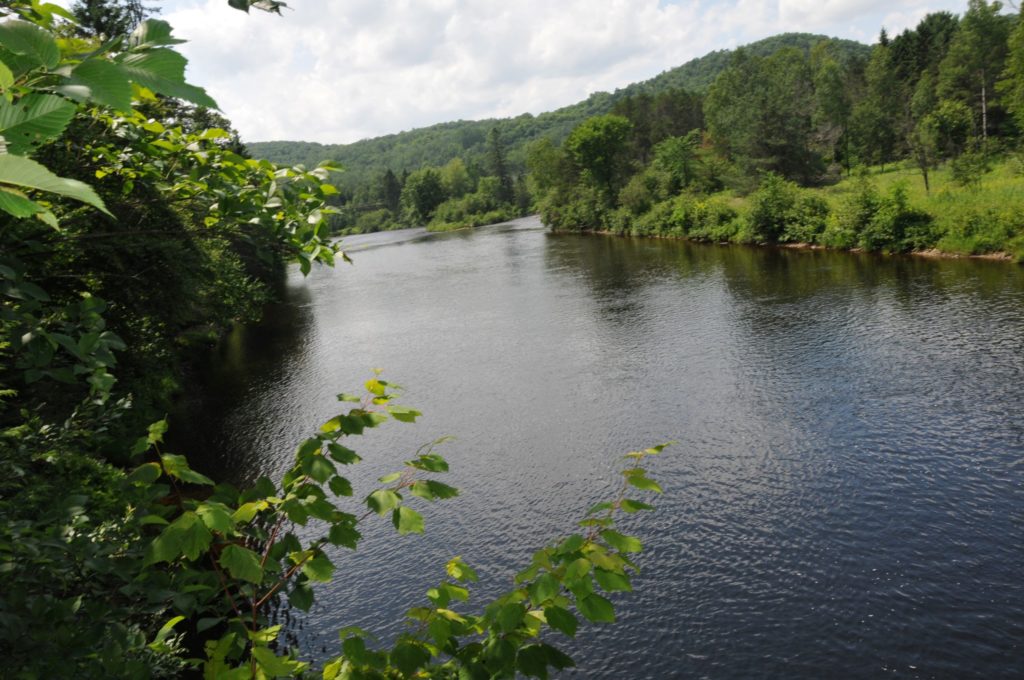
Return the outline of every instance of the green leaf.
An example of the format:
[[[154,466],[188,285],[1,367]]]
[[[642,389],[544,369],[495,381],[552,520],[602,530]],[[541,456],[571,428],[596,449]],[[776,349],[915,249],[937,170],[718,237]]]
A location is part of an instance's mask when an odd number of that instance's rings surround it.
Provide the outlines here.
[[[643,471],[636,470],[632,470],[626,473],[626,479],[627,483],[639,489],[652,491],[660,494],[664,491],[657,482],[645,476]]]
[[[211,479],[191,469],[185,457],[171,454],[163,454],[161,460],[165,472],[169,475],[187,483],[191,483],[203,485],[214,486],[215,484]]]
[[[436,454],[426,454],[407,464],[410,466],[428,472],[440,473],[449,472],[449,467],[444,458]]]
[[[288,595],[290,604],[294,606],[302,611],[307,612],[311,609],[315,598],[313,589],[307,583],[297,583]]]
[[[393,511],[392,518],[393,523],[400,535],[406,535],[412,533],[424,533],[424,521],[422,515],[414,510],[405,506],[399,506]]]
[[[495,624],[501,632],[508,633],[513,632],[519,625],[522,621],[525,614],[525,610],[521,604],[515,603],[504,605],[498,610],[495,619]]]
[[[566,567],[565,580],[569,584],[581,580],[589,574],[591,567],[590,561],[584,558],[579,558]]]
[[[578,534],[574,534],[563,541],[558,547],[559,554],[566,555],[579,551],[585,543],[584,537]]]
[[[36,64],[51,69],[55,68],[60,60],[60,52],[57,44],[53,37],[46,31],[30,23],[23,21],[9,21],[0,24],[0,46],[15,54],[26,56]]]
[[[322,455],[314,454],[303,459],[302,464],[302,469],[305,474],[315,480],[319,483],[323,484],[334,475],[336,471],[335,467],[332,462]]]
[[[349,497],[353,495],[354,491],[351,483],[347,478],[336,476],[329,481],[329,487],[333,493],[337,496]]]
[[[144,485],[150,485],[162,476],[162,469],[157,463],[148,463],[138,467],[127,476],[127,481],[133,484]]]
[[[0,132],[6,140],[8,153],[25,155],[30,153],[38,146],[59,136],[66,128],[76,111],[76,105],[61,97],[45,94],[29,94],[12,103],[0,98]]]
[[[433,480],[425,481],[416,481],[410,488],[410,491],[413,495],[429,501],[442,500],[453,498],[459,495],[458,489]]]
[[[381,483],[386,484],[390,484],[400,479],[402,475],[401,471],[381,477],[378,481]]]
[[[620,507],[624,512],[632,514],[641,511],[646,511],[655,510],[654,506],[634,500],[627,499],[620,502]]]
[[[218,105],[203,89],[187,84],[184,76],[187,59],[171,49],[153,49],[138,53],[129,53],[119,57],[119,64],[124,73],[134,82],[159,94],[185,100],[203,106],[216,109]]]
[[[413,409],[401,406],[392,405],[387,407],[388,412],[399,422],[413,423],[418,417],[422,416],[422,413]]]
[[[531,602],[536,606],[540,606],[545,602],[555,597],[561,591],[561,584],[552,574],[544,574],[537,579],[528,589]]]
[[[632,586],[629,577],[622,573],[618,573],[601,569],[594,569],[594,575],[595,579],[602,589],[608,592],[628,592],[632,591]]]
[[[0,183],[21,187],[37,189],[69,197],[90,205],[109,215],[104,203],[91,187],[79,181],[58,177],[40,164],[30,159],[10,154],[1,154],[0,159]]]
[[[263,579],[263,569],[260,558],[256,553],[240,545],[230,544],[221,552],[219,560],[220,565],[225,568],[232,577],[257,584],[261,583]]]
[[[575,616],[567,610],[561,607],[553,606],[549,606],[544,609],[545,618],[550,626],[554,629],[559,631],[570,637],[574,637],[578,628],[578,622]]]
[[[78,101],[87,101],[110,107],[118,112],[129,112],[132,106],[132,89],[130,81],[124,71],[115,64],[100,58],[86,59],[75,67],[67,80],[56,88],[57,92]]]
[[[0,210],[16,218],[22,219],[31,217],[38,214],[48,212],[44,207],[27,198],[25,195],[11,188],[0,186]]]
[[[634,537],[629,536],[610,530],[605,530],[600,532],[601,537],[612,547],[622,552],[629,553],[637,553],[642,552],[642,543]]]
[[[385,514],[399,505],[402,499],[400,495],[393,491],[388,489],[379,489],[371,494],[366,501],[367,506],[373,511],[380,515]]]
[[[235,525],[231,510],[224,504],[217,502],[208,501],[201,504],[197,507],[196,512],[202,519],[204,523],[209,529],[225,534],[232,532]]]
[[[351,450],[337,443],[331,443],[327,446],[329,455],[332,459],[341,464],[348,465],[357,463],[361,461],[361,457]]]
[[[232,518],[234,521],[247,524],[260,512],[269,508],[269,504],[265,501],[255,501],[246,503],[241,506],[233,513]]]
[[[321,582],[330,582],[336,566],[321,552],[304,564],[302,571],[310,580]]]
[[[278,657],[273,651],[266,647],[254,647],[252,650],[252,655],[256,660],[259,665],[260,669],[270,677],[293,677],[297,673],[308,665],[285,657]]]
[[[212,539],[212,535],[196,513],[187,511],[166,527],[151,543],[147,548],[145,560],[146,565],[162,562],[170,562],[183,555],[193,561],[208,548]]]
[[[322,680],[336,680],[340,674],[345,662],[344,657],[339,657],[325,664],[322,675]]]
[[[331,544],[352,549],[356,549],[358,541],[362,536],[354,526],[346,524],[335,524],[329,530],[328,539]]]
[[[613,623],[615,620],[614,608],[611,602],[602,596],[595,594],[591,594],[577,600],[577,607],[582,615],[593,623]]]
[[[476,572],[460,557],[455,557],[446,564],[446,571],[449,576],[461,582],[471,581],[475,583],[478,579]]]
[[[600,512],[613,509],[614,505],[609,502],[603,502],[595,505],[588,510],[587,515],[591,515]]]
[[[409,640],[398,643],[390,654],[391,663],[396,667],[406,676],[410,676],[418,669],[430,661],[431,655],[428,649],[422,645]]]
[[[0,60],[0,89],[5,90],[10,88],[14,83],[14,75],[10,68]]]
[[[166,623],[161,628],[156,635],[153,642],[148,646],[152,649],[159,649],[172,633],[175,626],[182,621],[185,620],[185,616],[175,616]]]

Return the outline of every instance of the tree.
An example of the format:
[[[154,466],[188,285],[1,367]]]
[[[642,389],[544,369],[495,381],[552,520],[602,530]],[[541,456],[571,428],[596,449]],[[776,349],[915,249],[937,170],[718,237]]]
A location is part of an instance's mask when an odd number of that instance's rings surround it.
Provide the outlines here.
[[[681,137],[671,137],[659,143],[654,149],[655,165],[670,176],[672,183],[669,192],[674,193],[688,186],[695,180],[699,162],[697,151],[701,142],[701,134],[699,130],[695,130]]]
[[[851,125],[861,161],[884,164],[899,157],[899,144],[904,136],[901,132],[905,128],[907,117],[905,107],[906,96],[893,66],[891,52],[887,46],[879,44],[874,49],[866,71],[866,95],[853,109]]]
[[[1019,17],[1015,28],[1008,42],[1008,51],[1005,69],[1002,80],[998,83],[997,90],[1005,96],[1006,109],[1014,116],[1019,129],[1024,130],[1024,18]]]
[[[939,95],[945,99],[959,99],[976,107],[982,141],[988,140],[995,83],[1003,71],[1008,49],[1007,44],[1011,27],[1010,17],[999,14],[1002,6],[998,1],[990,3],[985,0],[970,0],[968,9],[961,21],[959,29],[940,68],[939,83]]]
[[[385,206],[393,215],[397,215],[401,204],[401,198],[402,186],[398,179],[392,170],[387,169],[381,178],[381,197]]]
[[[445,192],[448,198],[459,198],[473,190],[472,181],[464,161],[460,158],[455,158],[450,161],[440,169],[441,179]]]
[[[105,40],[120,36],[127,36],[146,18],[160,12],[159,8],[145,6],[141,0],[80,0],[71,8],[81,33],[86,36],[95,36]]]
[[[437,207],[447,199],[440,173],[436,168],[425,168],[410,173],[404,184],[401,196],[401,203],[408,219],[414,224],[425,224],[429,221]]]
[[[492,176],[498,178],[499,186],[499,199],[501,203],[508,204],[514,202],[514,190],[513,181],[507,165],[507,153],[503,139],[497,127],[493,127],[487,137],[487,157],[488,169]]]
[[[453,498],[459,492],[436,477],[449,469],[432,442],[366,494],[357,515],[340,505],[356,491],[344,471],[361,459],[346,443],[386,421],[415,422],[420,412],[396,402],[396,388],[375,374],[359,396],[338,395],[339,410],[298,446],[291,466],[279,480],[263,477],[243,490],[213,481],[192,468],[186,458],[162,450],[167,422],[156,421],[124,442],[109,439],[109,426],[127,410],[127,400],[114,400],[116,354],[127,348],[106,326],[108,306],[91,292],[111,263],[101,259],[59,299],[34,282],[32,272],[48,274],[49,245],[73,254],[78,237],[108,236],[115,245],[140,224],[123,224],[119,208],[125,202],[153,204],[208,239],[243,228],[263,232],[273,252],[288,252],[308,274],[313,263],[331,264],[345,253],[324,237],[333,165],[304,170],[241,157],[220,143],[229,133],[214,128],[193,133],[148,117],[116,96],[150,84],[163,93],[213,104],[206,94],[185,81],[168,24],[145,20],[120,52],[97,50],[98,43],[57,39],[59,6],[13,2],[23,21],[0,22],[4,140],[0,153],[0,232],[4,237],[0,282],[0,463],[8,473],[0,482],[0,593],[0,639],[5,640],[5,670],[18,677],[168,677],[191,671],[209,678],[308,677],[312,663],[277,641],[282,628],[269,610],[285,597],[294,608],[307,611],[315,600],[314,583],[330,581],[336,571],[327,548],[356,550],[360,523],[376,515],[389,519],[399,535],[423,532],[425,519],[413,504]],[[444,577],[407,616],[412,625],[389,648],[371,649],[364,631],[343,630],[340,654],[329,658],[317,674],[323,677],[545,677],[574,663],[552,644],[555,633],[573,638],[582,619],[598,624],[615,621],[615,606],[604,594],[631,590],[639,539],[615,531],[620,514],[653,509],[635,495],[662,491],[642,465],[664,445],[627,454],[619,491],[590,510],[569,534],[539,549],[508,591],[474,614],[459,611],[477,577],[472,568],[457,556],[444,565]],[[84,399],[59,413],[39,406],[74,389]],[[99,457],[100,444],[123,446],[124,470]],[[152,74],[145,69],[153,51],[181,70]],[[33,122],[18,116],[38,111],[40,99],[64,115]],[[50,164],[88,176],[100,189],[55,175]],[[441,186],[436,169],[409,176],[409,184]],[[215,276],[203,283],[215,297],[237,291]],[[35,401],[18,392],[38,382],[48,393]],[[96,211],[112,216],[122,232],[102,233],[112,223]],[[141,277],[152,263],[129,261]],[[142,320],[158,326],[166,315]],[[192,298],[165,307],[191,306]]]
[[[820,157],[810,148],[813,105],[813,78],[807,56],[799,49],[783,49],[768,58],[751,57],[740,51],[734,56],[733,63],[715,82],[705,100],[705,114],[710,135],[715,145],[752,175],[764,170],[777,172],[788,178],[811,182],[820,174]]]
[[[622,153],[625,149],[632,126],[628,119],[620,116],[608,114],[591,118],[575,128],[570,134],[565,143],[565,148],[588,181],[604,192],[607,200],[611,202],[616,195],[623,169]]]
[[[842,155],[839,144],[846,132],[851,114],[852,105],[845,72],[839,61],[832,53],[830,43],[824,40],[812,49],[811,56],[814,84],[814,111],[812,117],[813,135],[814,143],[829,160],[834,162],[840,159]]]

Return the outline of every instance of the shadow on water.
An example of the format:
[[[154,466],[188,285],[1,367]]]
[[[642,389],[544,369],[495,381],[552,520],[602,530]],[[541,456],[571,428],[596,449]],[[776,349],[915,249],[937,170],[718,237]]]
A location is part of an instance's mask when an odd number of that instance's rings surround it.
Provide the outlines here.
[[[169,446],[188,455],[191,463],[199,470],[215,479],[240,484],[256,479],[263,468],[260,461],[269,453],[256,448],[237,434],[247,416],[238,410],[253,394],[271,390],[297,372],[302,372],[310,358],[305,341],[312,324],[309,289],[293,281],[283,283],[279,294],[281,299],[264,306],[260,322],[249,325],[236,325],[197,367],[198,392],[186,395],[170,418]]]

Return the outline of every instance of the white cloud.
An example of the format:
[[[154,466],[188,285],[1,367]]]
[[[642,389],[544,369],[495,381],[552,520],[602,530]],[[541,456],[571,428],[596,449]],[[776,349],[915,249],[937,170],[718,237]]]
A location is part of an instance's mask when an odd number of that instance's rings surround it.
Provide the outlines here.
[[[190,80],[207,88],[248,140],[299,139],[330,143],[345,142],[449,120],[536,113],[576,102],[596,90],[611,90],[654,75],[714,49],[728,48],[782,31],[811,31],[872,41],[885,20],[891,32],[912,24],[929,9],[960,9],[952,0],[569,0],[347,0],[293,0],[283,17],[230,10],[224,0],[172,0],[163,2],[163,15],[189,43],[181,47],[191,61]]]

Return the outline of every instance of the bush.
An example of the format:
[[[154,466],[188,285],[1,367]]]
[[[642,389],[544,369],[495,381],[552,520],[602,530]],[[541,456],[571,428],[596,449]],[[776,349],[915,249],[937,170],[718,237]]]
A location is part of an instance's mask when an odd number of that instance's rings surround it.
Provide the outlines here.
[[[354,229],[355,233],[371,233],[399,228],[403,226],[395,220],[395,218],[391,211],[387,209],[381,209],[370,212],[364,213],[357,218]]]
[[[564,194],[560,192],[552,192],[541,201],[540,213],[545,224],[557,231],[600,231],[606,228],[607,212],[604,200],[599,191],[592,186],[580,184],[573,187]]]
[[[760,189],[751,196],[751,208],[747,218],[752,237],[758,242],[772,242],[781,240],[788,224],[793,219],[799,199],[799,189],[796,184],[788,181],[773,173],[766,173],[763,177]]]

